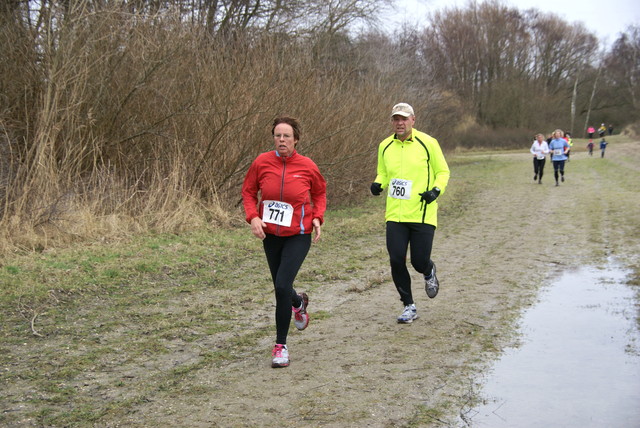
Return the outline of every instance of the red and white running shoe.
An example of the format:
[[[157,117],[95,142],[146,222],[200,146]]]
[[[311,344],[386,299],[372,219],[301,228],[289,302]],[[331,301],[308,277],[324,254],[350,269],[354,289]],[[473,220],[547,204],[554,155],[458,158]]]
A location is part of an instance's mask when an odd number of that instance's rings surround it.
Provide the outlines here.
[[[294,324],[298,330],[304,330],[308,326],[309,322],[309,316],[307,312],[308,302],[308,297],[306,293],[298,293],[302,300],[302,305],[298,308],[292,307],[294,314]]]
[[[289,366],[289,355],[288,350],[286,345],[276,344],[273,349],[272,354],[273,359],[272,360],[272,368],[286,367]]]

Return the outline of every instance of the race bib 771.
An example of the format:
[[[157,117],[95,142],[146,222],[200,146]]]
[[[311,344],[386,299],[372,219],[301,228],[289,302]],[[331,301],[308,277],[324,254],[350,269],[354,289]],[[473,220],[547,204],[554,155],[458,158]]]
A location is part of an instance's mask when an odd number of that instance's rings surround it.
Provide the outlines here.
[[[265,200],[263,203],[263,209],[262,220],[266,223],[270,223],[282,226],[289,227],[291,226],[294,209],[292,205],[285,202],[269,200]]]

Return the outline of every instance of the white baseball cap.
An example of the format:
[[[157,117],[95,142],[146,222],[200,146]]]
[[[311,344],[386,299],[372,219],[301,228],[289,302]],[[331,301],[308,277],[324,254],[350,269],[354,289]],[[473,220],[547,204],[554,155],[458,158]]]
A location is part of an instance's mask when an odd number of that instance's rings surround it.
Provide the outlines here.
[[[396,115],[400,115],[406,117],[415,116],[412,106],[406,103],[397,103],[392,109],[391,117],[392,116]]]

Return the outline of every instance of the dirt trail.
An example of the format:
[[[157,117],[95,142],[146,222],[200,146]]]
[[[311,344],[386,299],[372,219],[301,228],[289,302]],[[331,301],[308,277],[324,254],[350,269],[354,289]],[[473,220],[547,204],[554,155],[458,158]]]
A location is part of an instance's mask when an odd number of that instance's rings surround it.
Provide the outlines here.
[[[370,274],[345,281],[322,284],[310,296],[311,325],[303,332],[292,331],[289,337],[291,367],[284,369],[270,369],[271,331],[240,359],[217,367],[204,367],[187,386],[166,391],[137,404],[125,418],[99,420],[98,426],[180,426],[191,427],[318,426],[329,427],[474,426],[467,414],[479,389],[477,378],[505,346],[514,343],[518,311],[535,301],[538,288],[554,274],[582,263],[603,264],[608,256],[620,257],[627,264],[638,263],[639,245],[632,232],[637,229],[639,142],[609,147],[606,160],[588,157],[584,152],[574,154],[567,166],[567,181],[554,188],[551,164],[547,164],[542,186],[534,183],[528,154],[459,156],[451,162],[452,176],[449,190],[465,196],[461,205],[448,208],[446,194],[441,203],[443,213],[434,245],[433,259],[437,262],[442,291],[434,300],[426,298],[420,277],[414,274],[414,293],[421,318],[410,325],[399,325],[394,321],[402,308],[388,275],[383,223],[375,234],[362,237],[354,246]],[[258,309],[259,328],[272,325],[272,307]],[[306,263],[330,248],[315,246]],[[363,286],[379,276],[386,279],[377,285]],[[340,233],[327,224],[325,234]],[[194,394],[199,388],[207,393]],[[314,320],[314,312],[323,315]]]
[[[261,347],[239,362],[212,371],[203,370],[195,384],[215,388],[214,395],[184,402],[175,396],[148,405],[124,424],[146,425],[145,421],[166,421],[168,411],[186,426],[272,426],[276,425],[382,427],[407,425],[460,426],[473,423],[464,416],[477,389],[473,374],[486,367],[499,350],[513,339],[514,317],[522,306],[533,302],[538,287],[551,275],[589,259],[590,255],[603,257],[602,245],[615,254],[620,237],[610,237],[610,211],[638,212],[638,202],[606,197],[608,187],[622,191],[614,181],[623,170],[607,175],[607,170],[639,165],[635,145],[627,144],[625,152],[609,150],[611,167],[596,171],[585,163],[601,161],[578,152],[567,166],[567,181],[554,188],[551,164],[542,185],[534,184],[528,154],[492,156],[484,171],[476,177],[466,175],[464,162],[475,162],[473,157],[452,166],[451,189],[458,183],[486,182],[472,191],[461,215],[442,218],[433,257],[438,264],[442,288],[436,299],[427,299],[418,276],[413,277],[421,318],[411,325],[397,325],[394,320],[401,308],[395,291],[389,281],[360,293],[348,293],[353,284],[331,284],[312,294],[310,312],[325,310],[331,317],[313,322],[305,332],[290,334],[291,365],[288,369],[269,370],[270,337],[261,342]],[[379,235],[362,237],[363,260],[371,264],[371,255],[384,249],[382,224]],[[386,273],[386,259],[382,266],[372,266],[372,272]],[[626,255],[637,261],[637,245]],[[364,282],[365,278],[352,278],[353,283]]]

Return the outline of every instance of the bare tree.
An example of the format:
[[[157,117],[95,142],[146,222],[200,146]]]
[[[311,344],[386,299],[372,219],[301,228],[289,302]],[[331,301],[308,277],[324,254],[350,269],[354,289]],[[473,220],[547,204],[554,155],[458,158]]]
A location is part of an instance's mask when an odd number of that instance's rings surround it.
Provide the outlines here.
[[[465,8],[448,8],[433,15],[431,19],[432,25],[424,30],[420,47],[422,57],[431,62],[430,70],[441,84],[457,93],[473,107],[480,122],[495,127],[529,127],[545,120],[541,116],[541,98],[559,96],[558,100],[549,98],[552,107],[546,106],[546,110],[553,110],[552,117],[558,117],[559,101],[566,99],[566,117],[570,116],[571,90],[576,72],[590,66],[589,62],[597,48],[597,40],[580,25],[570,25],[553,15],[546,15],[534,10],[522,12],[493,0],[479,4],[472,2]]]
[[[640,26],[630,26],[615,42],[610,52],[607,56],[605,60],[606,73],[610,82],[619,92],[623,97],[623,104],[631,106],[636,113],[640,108]]]

